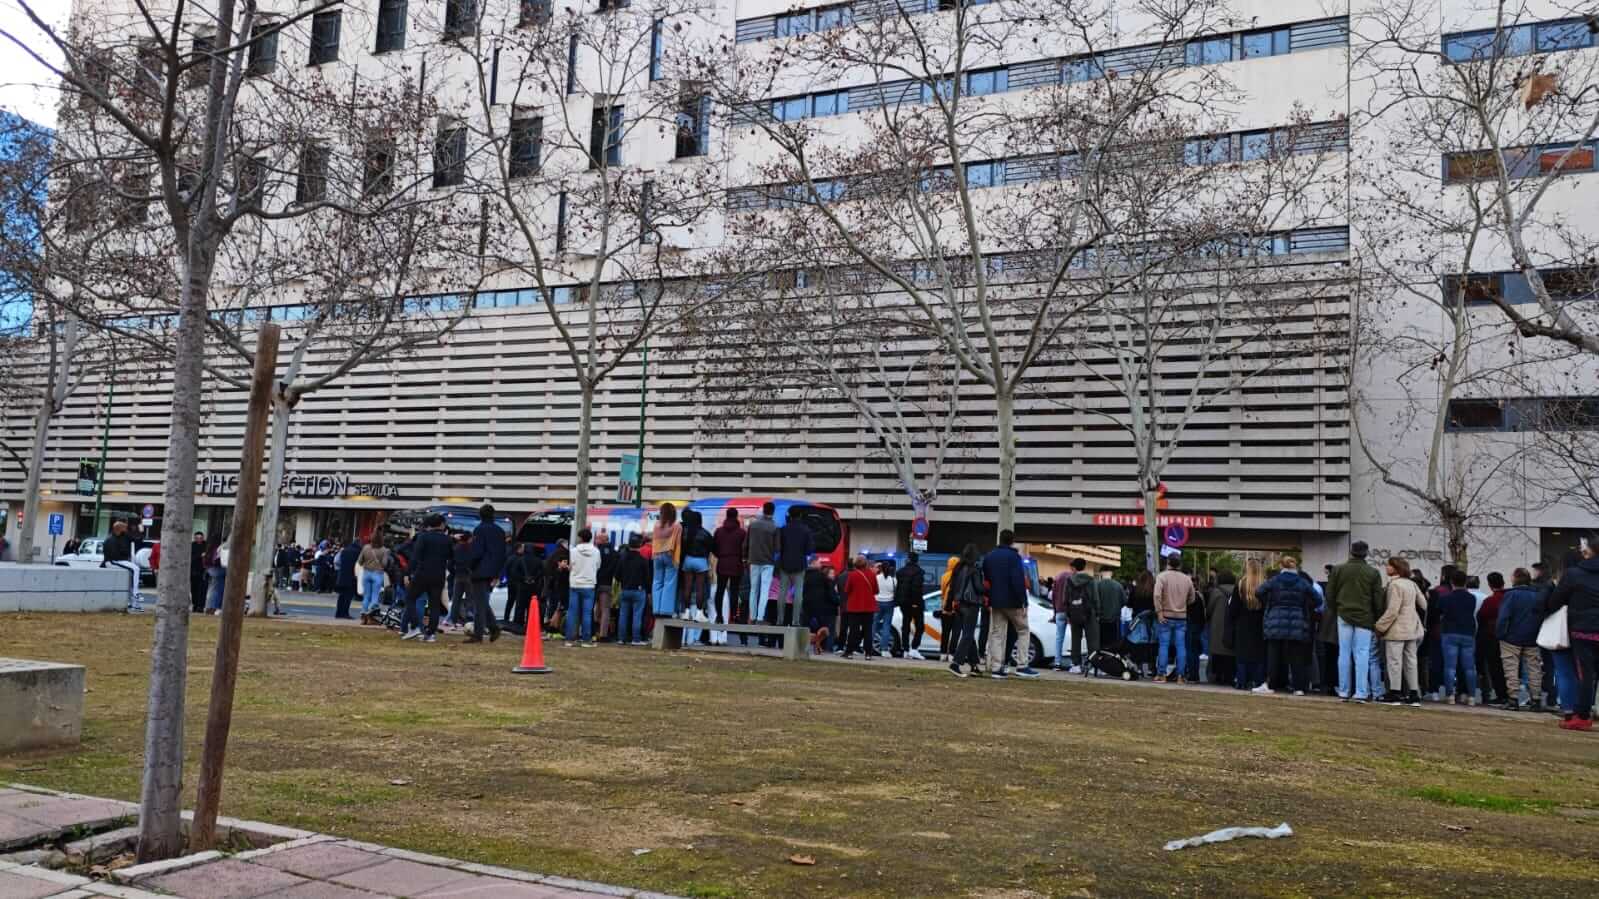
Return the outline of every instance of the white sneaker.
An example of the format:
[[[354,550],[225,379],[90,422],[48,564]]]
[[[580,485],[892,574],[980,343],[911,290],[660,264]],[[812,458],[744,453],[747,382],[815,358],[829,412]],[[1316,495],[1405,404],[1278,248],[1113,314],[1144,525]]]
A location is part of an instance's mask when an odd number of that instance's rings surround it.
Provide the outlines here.
[[[1298,697],[1302,697],[1306,695],[1304,691],[1300,690],[1295,690],[1293,695]]]
[[[423,632],[419,629],[412,629],[402,635],[400,639],[405,640],[411,640],[421,636]]]
[[[1263,695],[1271,694],[1274,691],[1266,684],[1262,684],[1250,690],[1253,693]]]
[[[1082,669],[1080,665],[1074,665],[1068,669],[1066,673],[1073,674],[1082,674]]]
[[[905,657],[914,660],[925,660],[925,658],[917,649],[910,649],[905,652]]]

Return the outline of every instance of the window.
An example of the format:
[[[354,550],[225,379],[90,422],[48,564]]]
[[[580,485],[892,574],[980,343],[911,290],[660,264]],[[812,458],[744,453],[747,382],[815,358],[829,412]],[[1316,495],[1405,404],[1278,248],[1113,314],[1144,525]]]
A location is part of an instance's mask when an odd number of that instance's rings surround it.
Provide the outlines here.
[[[89,85],[93,93],[89,90],[80,91],[78,95],[78,104],[80,108],[93,108],[95,104],[94,95],[105,96],[109,94],[112,67],[111,50],[93,50],[84,56],[82,64],[83,78]]]
[[[1539,272],[1546,289],[1552,298],[1566,301],[1593,300],[1599,287],[1599,269],[1590,268],[1545,269]],[[1530,302],[1530,286],[1528,289]]]
[[[164,88],[165,74],[164,53],[162,44],[155,40],[145,40],[140,42],[136,56],[136,86],[145,93],[156,95],[160,94]]]
[[[324,144],[312,142],[305,144],[301,151],[296,187],[296,202],[303,204],[326,200],[328,167],[330,158],[330,149]]]
[[[570,37],[568,42],[567,65],[565,92],[569,95],[576,93],[577,85],[577,69],[579,45],[579,35],[574,32]]]
[[[558,253],[564,252],[567,244],[568,219],[568,193],[562,190],[558,195],[555,251]]]
[[[853,16],[852,7],[848,4],[840,4],[831,6],[821,7],[816,10],[816,31],[825,30],[849,26],[853,24]]]
[[[338,56],[341,22],[341,13],[337,11],[316,13],[313,17],[309,64],[315,66],[336,61]]]
[[[1553,147],[1540,151],[1538,157],[1538,172],[1543,174],[1559,172],[1585,172],[1594,170],[1595,154],[1594,145]]]
[[[985,188],[1004,183],[1004,161],[1000,161],[991,161],[967,163],[965,167],[966,175],[966,182],[969,189]]]
[[[542,118],[537,116],[518,116],[511,119],[509,130],[509,149],[508,172],[511,178],[529,177],[539,172],[542,135]]]
[[[1230,61],[1232,57],[1232,39],[1229,35],[1192,40],[1186,46],[1186,60],[1189,65],[1206,65]]]
[[[239,205],[246,208],[259,208],[264,198],[268,168],[267,157],[258,155],[245,157],[238,163],[237,174],[237,193]]]
[[[375,54],[404,49],[407,28],[407,0],[380,0],[378,15]]]
[[[192,66],[188,69],[187,78],[190,86],[203,86],[209,83],[211,68],[213,61],[214,35],[196,35],[192,41],[193,53]]]
[[[1082,56],[1069,59],[1063,62],[1061,75],[1063,83],[1075,83],[1097,79],[1103,75],[1103,67],[1100,59],[1095,56]]]
[[[118,224],[128,226],[145,223],[148,219],[152,181],[152,173],[149,167],[143,166],[129,170],[124,176],[118,186],[121,203],[117,216]]]
[[[1286,28],[1274,29],[1243,33],[1241,40],[1241,58],[1246,59],[1290,53],[1290,29]]]
[[[808,33],[814,30],[812,12],[810,10],[778,16],[776,22],[776,36],[780,38]]]
[[[663,30],[664,20],[657,19],[652,22],[649,67],[649,80],[653,82],[661,80],[663,65],[663,47],[664,41]]]
[[[1588,143],[1583,145],[1559,144],[1528,148],[1508,148],[1497,154],[1491,150],[1470,151],[1447,154],[1444,158],[1444,180],[1452,182],[1478,180],[1497,177],[1502,163],[1506,177],[1515,179],[1544,174],[1580,173],[1594,171],[1599,160],[1599,143]]]
[[[279,26],[275,24],[255,25],[252,30],[253,40],[249,49],[246,71],[247,76],[263,76],[275,71],[277,59]]]
[[[1592,430],[1599,429],[1599,398],[1585,397],[1545,398],[1540,404],[1539,425],[1550,430]]]
[[[967,94],[978,96],[1003,92],[1008,89],[1008,70],[1003,68],[969,72]]]
[[[520,0],[519,6],[520,12],[519,27],[548,24],[552,20],[553,10],[553,0]]]
[[[496,105],[498,100],[501,47],[497,45],[492,48],[491,55],[489,79],[489,105]]]
[[[1240,137],[1241,152],[1239,157],[1244,161],[1250,161],[1268,158],[1272,155],[1273,135],[1271,131],[1244,132]]]
[[[445,39],[456,39],[476,34],[477,16],[476,0],[445,0],[445,17],[443,35]]]
[[[646,244],[653,243],[658,240],[658,235],[655,231],[652,219],[652,208],[654,181],[645,181],[640,187],[640,242]]]
[[[1444,55],[1452,62],[1469,62],[1500,56],[1523,55],[1532,52],[1533,40],[1532,25],[1508,27],[1501,31],[1492,29],[1448,35],[1443,38]]]
[[[1447,412],[1446,431],[1497,431],[1505,429],[1505,409],[1503,403],[1497,400],[1463,399],[1454,399],[1449,401]]]
[[[774,100],[772,106],[772,116],[779,121],[793,121],[809,117],[812,99],[808,96],[802,96],[783,99]]]
[[[432,184],[435,188],[459,185],[464,182],[465,174],[466,140],[467,134],[465,126],[453,120],[441,123],[433,149],[433,173]]]
[[[676,117],[677,128],[675,158],[685,158],[703,156],[708,152],[708,130],[710,114],[711,100],[708,96],[690,96],[683,99]]]
[[[930,83],[923,84],[921,88],[921,102],[930,103],[934,102],[935,93],[946,100],[952,99],[954,95],[954,80],[950,76],[933,79]]]
[[[847,113],[849,109],[849,95],[847,90],[816,94],[813,99],[813,115],[818,117],[835,115]]]
[[[592,113],[589,152],[591,169],[607,166],[620,165],[623,115],[623,107],[619,105],[610,106],[596,105]]]
[[[1496,176],[1499,169],[1499,162],[1497,154],[1491,151],[1483,151],[1448,154],[1445,163],[1445,179],[1449,181],[1469,181]]]
[[[598,10],[603,11],[609,11],[623,8],[630,5],[631,0],[599,0]]]
[[[396,157],[394,141],[383,139],[370,139],[366,146],[363,159],[363,176],[362,187],[364,196],[382,196],[391,193],[393,185],[393,173]]]
[[[1578,19],[1559,22],[1542,23],[1536,26],[1536,47],[1538,52],[1548,52],[1586,48],[1594,45],[1594,33],[1587,22]]]
[[[1205,165],[1225,163],[1232,160],[1232,142],[1229,134],[1188,140],[1185,145],[1184,162],[1189,165]]]

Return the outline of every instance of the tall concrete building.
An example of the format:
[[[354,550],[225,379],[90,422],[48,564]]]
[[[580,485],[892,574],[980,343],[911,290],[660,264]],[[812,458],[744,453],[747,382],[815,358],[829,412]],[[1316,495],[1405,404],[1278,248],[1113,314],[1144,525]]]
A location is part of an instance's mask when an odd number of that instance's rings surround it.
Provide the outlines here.
[[[536,168],[572,163],[558,193],[527,188],[527,207],[548,241],[544,285],[578,306],[596,265],[607,289],[637,290],[637,280],[588,247],[594,232],[576,228],[578,185],[615,173],[618,185],[712,178],[718,197],[690,226],[656,228],[654,246],[672,250],[679,275],[757,232],[787,205],[849,203],[863,163],[849,152],[882,140],[883,110],[931,105],[956,77],[973,110],[1005,110],[1012,126],[1087,83],[1125,83],[1153,69],[1200,109],[1184,121],[1217,123],[1175,139],[1181,165],[1235,170],[1243,183],[1287,142],[1318,161],[1316,188],[1273,207],[1272,227],[1227,250],[1299,298],[1280,319],[1251,319],[1261,344],[1292,334],[1291,360],[1250,378],[1179,343],[1161,351],[1156,404],[1179,406],[1201,388],[1217,392],[1156,444],[1178,443],[1160,474],[1162,514],[1185,527],[1191,547],[1304,551],[1309,566],[1340,560],[1352,537],[1433,568],[1452,553],[1435,510],[1391,485],[1435,457],[1451,472],[1482,454],[1525,451],[1482,436],[1509,432],[1470,401],[1517,409],[1575,389],[1518,381],[1518,394],[1472,395],[1371,337],[1353,357],[1349,333],[1440,333],[1454,320],[1370,286],[1376,215],[1392,178],[1384,155],[1406,131],[1368,117],[1388,88],[1351,44],[1377,40],[1383,11],[1308,0],[1195,5],[1172,24],[1138,5],[1008,2],[957,9],[945,0],[874,0],[818,5],[776,0],[661,4],[604,0],[574,11],[583,28],[547,3],[497,0],[358,0],[288,25],[251,58],[265,90],[274,77],[417,87],[440,107],[426,190],[465,190],[504,158]],[[566,346],[534,279],[502,269],[438,300],[465,317],[445,341],[363,368],[304,398],[291,422],[280,536],[299,540],[364,531],[386,511],[486,500],[515,515],[572,503],[579,399]],[[727,348],[658,341],[624,354],[594,394],[592,502],[612,500],[625,454],[642,452],[646,501],[728,494],[799,495],[835,506],[862,550],[904,547],[911,513],[898,470],[881,453],[877,436],[848,403],[802,385],[738,429],[701,375],[740,351],[730,322]],[[1021,376],[1016,402],[1016,528],[1025,542],[1137,545],[1143,502],[1130,403],[1097,373],[1115,361],[1109,352],[1044,355]],[[103,515],[160,518],[170,377],[155,364],[118,371],[114,399],[100,382],[78,391],[49,433],[43,512],[66,512],[69,534],[103,531],[75,484],[78,463],[108,442]],[[934,549],[992,538],[999,462],[992,390],[973,385],[933,511]],[[1591,513],[1554,495],[1535,499],[1496,472],[1472,525],[1472,566],[1504,568],[1559,551]],[[960,175],[987,215],[1004,216],[1042,183],[1079,176],[1060,136],[1009,127],[998,146],[972,120]],[[246,397],[220,381],[206,396],[198,521],[229,506]],[[938,68],[892,47],[870,55],[887,22],[892,36],[970,28],[969,53]],[[1421,23],[1442,57],[1494,21],[1494,12],[1448,1]],[[797,194],[773,121],[812,128],[810,149],[850,177],[815,178]],[[1023,298],[1049,276],[1026,264],[1041,247],[991,241],[983,252],[988,271]],[[1598,56],[1590,30],[1540,33],[1534,23],[1577,21],[1551,6],[1542,20],[1528,7],[1526,53]],[[1596,214],[1594,176],[1569,165],[1559,201],[1580,226]],[[1439,298],[1454,284],[1408,258],[1390,266]],[[1450,204],[1449,162],[1437,147],[1404,149],[1437,161],[1430,192]],[[292,337],[303,303],[260,299],[260,318],[283,321]],[[1455,403],[1436,454],[1425,426],[1442,403]],[[79,15],[117,23],[117,0],[79,3]],[[4,409],[0,435],[25,442],[26,413]],[[21,475],[1,467],[0,499],[19,509]],[[555,21],[575,36],[554,47],[527,36]],[[1061,342],[1089,336],[1100,320],[1087,316],[1057,333]],[[507,138],[501,154],[479,150],[496,125]],[[1499,308],[1478,303],[1469,314],[1497,328]],[[928,179],[952,176],[948,158],[926,161]],[[270,0],[261,7],[292,20],[299,4]],[[1514,267],[1482,256],[1469,264],[1486,274]],[[888,354],[903,361],[929,350],[910,342]],[[1473,65],[1469,52],[1456,61],[1427,56],[1426,66]],[[310,369],[332,365],[333,350],[312,351]],[[682,102],[661,104],[666,79]],[[307,157],[289,147],[286,171]],[[773,289],[805,287],[797,274]],[[885,304],[905,291],[881,285]],[[688,73],[714,56],[716,70]],[[485,224],[485,244],[504,236]]]

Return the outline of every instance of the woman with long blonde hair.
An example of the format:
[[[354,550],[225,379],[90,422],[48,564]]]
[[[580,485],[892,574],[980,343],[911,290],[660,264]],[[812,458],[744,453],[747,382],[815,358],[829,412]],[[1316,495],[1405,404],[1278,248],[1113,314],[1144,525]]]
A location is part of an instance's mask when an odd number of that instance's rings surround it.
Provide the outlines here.
[[[1227,614],[1236,661],[1235,688],[1243,690],[1252,689],[1266,680],[1266,648],[1264,634],[1264,605],[1258,593],[1266,580],[1263,565],[1258,559],[1251,558],[1246,561],[1245,572],[1228,604]]]

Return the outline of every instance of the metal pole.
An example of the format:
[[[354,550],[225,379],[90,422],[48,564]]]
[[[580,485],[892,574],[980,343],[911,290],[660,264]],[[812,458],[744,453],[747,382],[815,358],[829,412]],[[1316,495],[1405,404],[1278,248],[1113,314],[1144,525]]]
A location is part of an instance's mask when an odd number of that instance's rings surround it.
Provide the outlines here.
[[[647,335],[642,344],[642,355],[639,382],[639,414],[638,459],[634,505],[641,509],[643,504],[642,498],[647,415],[647,407],[646,398],[649,343]]]
[[[115,377],[108,379],[108,388],[106,406],[102,431],[102,443],[98,466],[95,507],[91,528],[91,533],[98,533],[100,516],[102,509],[108,448],[109,427],[115,392]]]

